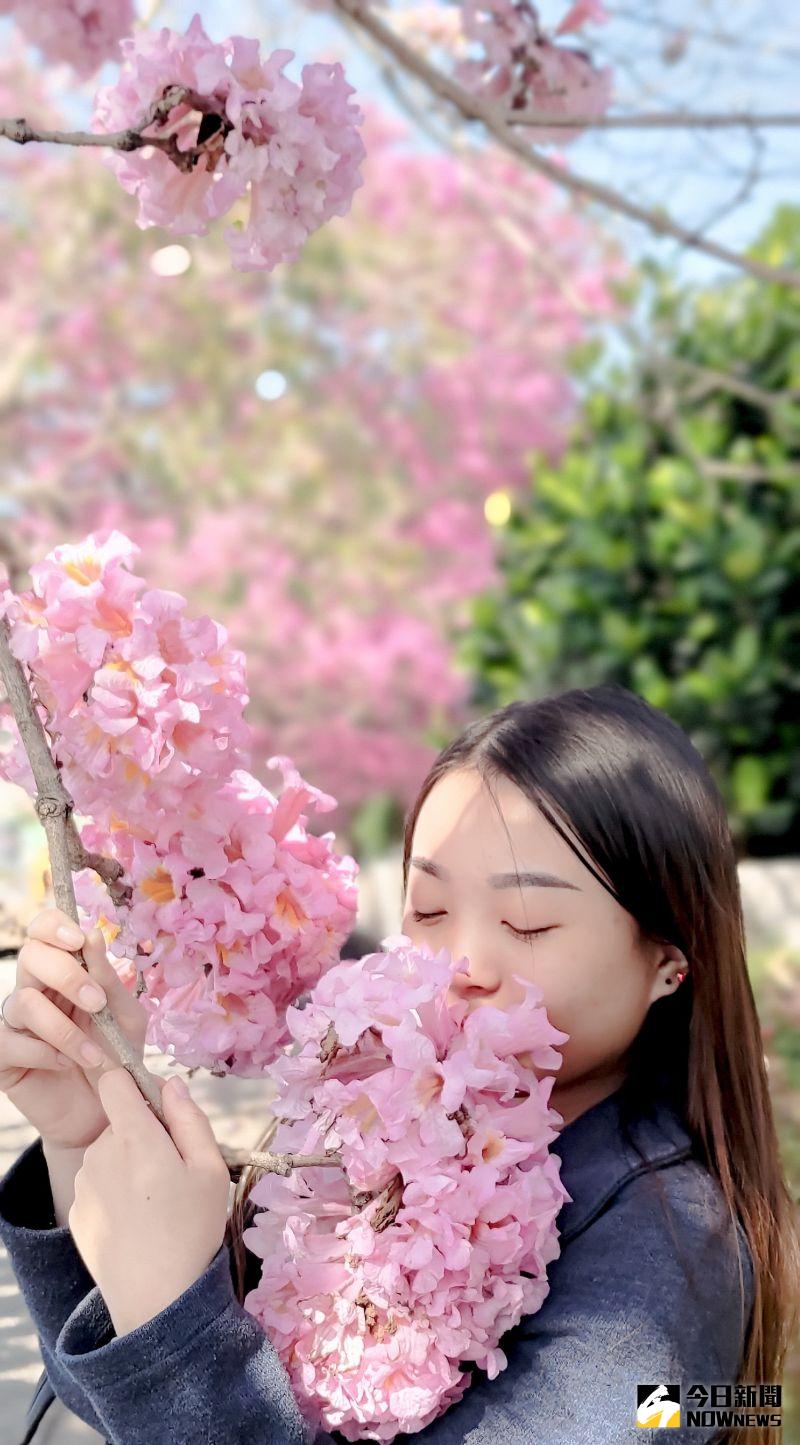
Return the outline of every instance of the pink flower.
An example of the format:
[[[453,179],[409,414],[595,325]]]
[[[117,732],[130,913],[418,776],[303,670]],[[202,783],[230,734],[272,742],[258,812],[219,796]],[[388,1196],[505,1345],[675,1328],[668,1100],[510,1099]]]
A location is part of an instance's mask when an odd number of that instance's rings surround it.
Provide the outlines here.
[[[560,1253],[555,1218],[569,1195],[560,1183],[558,1158],[547,1151],[561,1117],[546,1107],[553,1079],[539,1080],[517,1054],[560,1059],[553,1047],[568,1037],[550,1025],[534,985],[511,1015],[487,1006],[469,1015],[463,1005],[447,1006],[448,985],[464,963],[413,945],[400,933],[382,939],[382,951],[335,965],[322,978],[303,1009],[289,1008],[286,1021],[297,1051],[280,1056],[266,1070],[279,1090],[281,1121],[271,1147],[302,1152],[338,1151],[344,1167],[310,1167],[287,1178],[263,1174],[252,1191],[258,1211],[244,1241],[262,1261],[261,1280],[244,1301],[277,1348],[305,1412],[318,1428],[337,1429],[349,1440],[393,1438],[399,1431],[417,1432],[459,1398],[470,1381],[463,1366],[472,1360],[492,1377],[507,1365],[499,1338],[524,1315],[539,1308],[547,1293],[546,1265]],[[394,1188],[396,1209],[388,1227],[373,1228],[374,1194]],[[371,1191],[373,1200],[354,1202],[350,1188]],[[470,1022],[478,1013],[488,1016],[479,1027]]]
[[[147,126],[147,135],[172,138],[179,152],[197,146],[202,126],[209,131],[200,145],[202,159],[189,171],[181,171],[160,147],[145,147],[129,153],[111,151],[105,160],[125,190],[139,198],[138,226],[159,225],[178,235],[201,235],[237,202],[249,197],[249,217],[225,229],[234,267],[239,270],[271,270],[281,261],[294,259],[310,234],[331,217],[346,214],[362,180],[358,168],[366,153],[357,129],[363,118],[340,64],[305,64],[300,86],[281,73],[294,52],[283,48],[262,61],[257,42],[237,35],[217,44],[209,39],[197,13],[183,36],[164,27],[160,32],[141,31],[121,44],[125,62],[116,83],[97,91],[91,129],[106,134],[141,124],[150,106],[172,86],[192,93],[171,107],[166,117]],[[202,114],[192,96],[202,98]]]
[[[5,13],[13,11],[15,19],[26,39],[39,47],[44,59],[51,64],[67,62],[82,79],[90,77],[105,61],[118,59],[120,41],[133,30],[135,17],[132,0],[8,0],[2,7]]]
[[[601,0],[576,0],[558,26],[554,33],[558,35],[578,30],[588,23],[604,23],[608,21],[608,15]]]
[[[89,869],[76,875],[76,894],[87,924],[99,923],[115,956],[136,964],[149,1018],[148,1038],[188,1065],[257,1076],[288,1040],[285,1010],[335,963],[355,919],[357,864],[334,850],[334,834],[312,835],[307,826],[310,811],[330,812],[337,800],[303,780],[288,755],[274,755],[267,766],[281,768],[284,788],[277,797],[242,765],[250,755],[250,730],[242,717],[247,695],[243,654],[230,647],[225,629],[208,617],[190,618],[180,594],[148,588],[130,569],[138,549],[120,532],[110,531],[55,550],[31,569],[33,588],[15,597],[6,586],[0,593],[13,651],[26,669],[61,772],[79,813],[90,820],[79,830],[85,847],[120,863],[130,899],[115,906]],[[0,774],[35,794],[33,775],[7,707],[0,711]]]
[[[613,80],[611,68],[596,69],[587,53],[558,44],[543,32],[535,5],[529,0],[464,0],[461,10],[465,35],[483,47],[482,57],[458,60],[454,72],[459,82],[492,102],[498,99],[517,122],[529,111],[560,116],[600,116],[610,105]],[[556,36],[580,29],[588,20],[603,21],[607,18],[600,0],[577,0],[555,31]],[[567,144],[582,133],[578,127],[525,126],[525,135],[536,143]]]

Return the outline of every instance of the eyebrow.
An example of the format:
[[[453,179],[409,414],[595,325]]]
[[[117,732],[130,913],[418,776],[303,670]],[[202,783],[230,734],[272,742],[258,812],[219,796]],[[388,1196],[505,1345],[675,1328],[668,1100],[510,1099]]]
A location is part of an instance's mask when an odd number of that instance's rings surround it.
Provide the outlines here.
[[[581,891],[579,886],[557,875],[542,871],[525,871],[494,874],[488,876],[487,881],[491,887],[498,889],[521,886],[560,887]],[[447,870],[426,857],[412,856],[409,862],[424,872],[443,880],[449,877]]]

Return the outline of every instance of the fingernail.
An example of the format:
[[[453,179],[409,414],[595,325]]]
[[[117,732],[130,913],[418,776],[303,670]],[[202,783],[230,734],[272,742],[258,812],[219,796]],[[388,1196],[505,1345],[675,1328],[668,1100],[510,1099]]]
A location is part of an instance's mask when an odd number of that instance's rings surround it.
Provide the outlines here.
[[[171,1090],[176,1097],[183,1099],[189,1097],[189,1090],[183,1078],[175,1074],[170,1081]]]
[[[60,925],[56,931],[57,938],[62,942],[75,949],[84,943],[84,935],[76,926]]]
[[[80,988],[78,996],[80,1002],[90,1008],[98,1008],[106,1003],[106,996],[100,987],[93,984],[87,984]]]

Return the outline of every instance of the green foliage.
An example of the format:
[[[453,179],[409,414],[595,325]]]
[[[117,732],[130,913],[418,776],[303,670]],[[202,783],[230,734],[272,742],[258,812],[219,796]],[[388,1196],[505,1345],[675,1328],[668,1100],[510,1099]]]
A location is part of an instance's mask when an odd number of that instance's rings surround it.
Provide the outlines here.
[[[762,855],[797,852],[800,838],[800,294],[750,278],[736,277],[708,290],[681,290],[659,267],[648,263],[641,284],[643,342],[590,389],[564,456],[555,466],[534,454],[530,495],[520,500],[501,536],[499,586],[477,598],[459,644],[459,662],[474,674],[474,704],[489,708],[517,698],[606,681],[621,682],[676,718],[707,758],[723,791],[740,850]],[[773,263],[800,264],[800,208],[782,207],[752,251]]]
[[[404,814],[397,801],[389,792],[378,792],[366,799],[356,811],[351,827],[352,843],[362,864],[376,857],[382,856],[398,837],[402,836]]]

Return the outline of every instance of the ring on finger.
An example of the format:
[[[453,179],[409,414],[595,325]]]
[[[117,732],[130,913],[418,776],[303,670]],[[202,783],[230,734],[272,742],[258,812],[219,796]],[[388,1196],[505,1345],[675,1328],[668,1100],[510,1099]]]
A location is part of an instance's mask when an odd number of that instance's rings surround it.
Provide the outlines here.
[[[9,992],[0,1003],[0,1019],[7,1029],[18,1032],[25,1032],[24,1029],[14,1025],[9,1021],[5,1015],[5,1006],[11,996]]]

